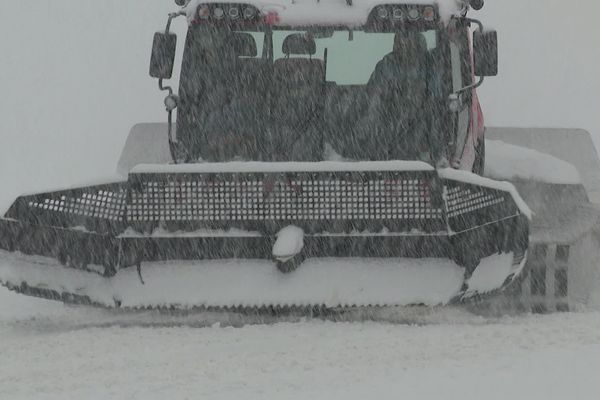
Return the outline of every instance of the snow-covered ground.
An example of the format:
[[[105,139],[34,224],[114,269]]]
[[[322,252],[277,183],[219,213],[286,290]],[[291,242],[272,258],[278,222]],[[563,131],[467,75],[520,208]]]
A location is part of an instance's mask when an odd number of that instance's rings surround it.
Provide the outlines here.
[[[600,313],[585,313],[488,318],[453,309],[413,310],[389,316],[389,322],[337,323],[313,320],[237,327],[236,319],[216,324],[219,318],[205,314],[170,316],[153,313],[117,314],[104,311],[65,307],[54,303],[21,297],[0,288],[0,399],[206,399],[368,399],[373,398],[442,399],[596,399],[600,393]]]

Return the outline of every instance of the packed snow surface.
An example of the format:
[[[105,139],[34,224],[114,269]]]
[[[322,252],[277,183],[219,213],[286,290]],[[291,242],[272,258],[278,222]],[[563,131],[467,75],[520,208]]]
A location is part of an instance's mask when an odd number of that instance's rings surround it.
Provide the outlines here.
[[[0,397],[4,399],[131,399],[138,400],[191,399],[308,399],[322,400],[407,399],[456,400],[471,399],[500,400],[525,398],[535,400],[596,399],[598,394],[597,374],[600,369],[600,313],[583,313],[495,317],[474,315],[459,309],[416,308],[405,310],[390,310],[385,317],[388,322],[333,322],[305,319],[256,325],[243,323],[236,315],[135,313],[116,312],[74,307],[18,296],[0,287]]]
[[[576,167],[569,163],[547,154],[535,150],[509,144],[500,141],[492,140],[486,140],[486,158],[485,175],[491,179],[502,180],[530,180],[547,183],[560,184],[577,184],[581,183],[581,177]]]
[[[346,0],[249,0],[242,3],[255,5],[263,15],[276,12],[279,18],[275,25],[280,26],[297,26],[302,27],[314,25],[323,25],[357,27],[364,25],[367,21],[369,14],[375,6],[386,4],[438,5],[441,18],[446,22],[460,11],[461,7],[457,0],[408,0],[404,1],[394,0],[354,0],[352,6],[348,6]],[[241,3],[238,0],[192,0],[184,9],[190,23],[195,20],[197,7],[201,4],[212,3]]]

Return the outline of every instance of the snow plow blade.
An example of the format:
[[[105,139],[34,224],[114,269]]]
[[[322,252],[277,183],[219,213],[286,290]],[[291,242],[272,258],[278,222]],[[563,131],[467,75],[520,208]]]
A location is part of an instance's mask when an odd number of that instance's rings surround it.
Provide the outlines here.
[[[449,304],[496,293],[517,280],[524,266],[528,245],[528,209],[511,185],[452,170],[436,171],[427,164],[415,162],[322,163],[239,163],[168,166],[142,166],[134,169],[126,182],[20,197],[0,222],[0,281],[8,288],[24,294],[78,304],[130,308],[178,308],[343,307],[423,305]]]

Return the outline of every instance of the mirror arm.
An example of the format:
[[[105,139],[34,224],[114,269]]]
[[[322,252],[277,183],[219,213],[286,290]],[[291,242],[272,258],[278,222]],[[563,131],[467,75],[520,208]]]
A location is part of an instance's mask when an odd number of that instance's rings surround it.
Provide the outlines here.
[[[485,78],[480,76],[478,82],[472,84],[455,91],[451,94],[458,96],[464,92],[475,89],[479,88],[484,82]],[[453,17],[467,22],[476,24],[481,32],[483,32],[484,31],[484,27],[483,23],[479,20],[474,19],[466,17]]]
[[[165,30],[165,34],[169,34],[171,29],[172,21],[180,16],[186,15],[187,14],[183,11],[178,11],[180,12],[173,13],[169,13],[168,15],[168,19]],[[159,78],[159,89],[162,91],[167,91],[169,92],[169,96],[173,95],[173,89],[169,86],[163,86],[163,78]]]
[[[168,15],[168,19],[165,31],[165,34],[169,34],[170,32],[170,30],[173,19],[180,17],[178,16],[183,16],[187,14],[183,11],[178,11],[180,12],[170,13]]]
[[[461,17],[460,19],[467,22],[476,24],[479,28],[480,32],[482,32],[482,34],[484,30],[484,26],[483,23],[479,20],[466,17]]]
[[[176,153],[175,144],[173,136],[173,120],[172,115],[177,103],[176,104],[177,100],[173,93],[173,89],[169,86],[163,86],[163,80],[162,77],[159,81],[159,89],[162,91],[168,91],[169,95],[165,99],[166,110],[168,114],[168,122],[167,120],[168,128],[168,141],[170,153],[172,160],[174,164],[178,164]],[[171,107],[167,105],[170,99],[173,99],[175,102],[175,106]]]
[[[476,82],[472,84],[462,88],[458,90],[453,93],[455,95],[459,95],[466,91],[479,88],[483,83],[485,79],[483,76],[478,78],[480,79]]]
[[[171,86],[164,86],[163,81],[164,83],[164,79],[162,78],[160,78],[158,82],[159,90],[162,91],[167,91],[169,92],[169,96],[173,95],[173,90]]]
[[[168,114],[168,139],[170,154],[174,164],[178,164],[178,160],[177,160],[175,144],[173,136],[173,112],[177,105],[177,99],[173,92],[172,86],[163,86],[164,79],[160,78],[158,82],[159,90],[162,91],[168,91],[169,94],[165,100],[166,110]],[[180,16],[185,15],[185,12],[181,11],[176,13],[170,13],[165,30],[165,34],[169,34],[172,22],[176,18]]]

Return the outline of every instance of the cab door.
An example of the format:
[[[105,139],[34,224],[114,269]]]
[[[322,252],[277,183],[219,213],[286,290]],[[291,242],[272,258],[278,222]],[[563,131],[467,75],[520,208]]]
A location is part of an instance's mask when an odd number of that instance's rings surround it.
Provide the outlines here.
[[[453,123],[454,133],[452,150],[453,154],[450,155],[452,167],[457,168],[470,170],[473,164],[474,158],[468,156],[472,146],[469,145],[471,129],[473,97],[473,90],[460,91],[464,88],[472,84],[473,80],[471,64],[471,59],[470,42],[469,38],[470,32],[467,24],[459,20],[453,20],[450,25],[449,30],[449,40],[451,69],[452,89],[454,93],[460,92],[459,96],[458,109],[453,112]]]

